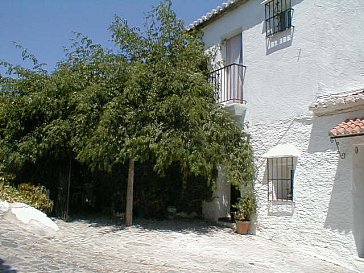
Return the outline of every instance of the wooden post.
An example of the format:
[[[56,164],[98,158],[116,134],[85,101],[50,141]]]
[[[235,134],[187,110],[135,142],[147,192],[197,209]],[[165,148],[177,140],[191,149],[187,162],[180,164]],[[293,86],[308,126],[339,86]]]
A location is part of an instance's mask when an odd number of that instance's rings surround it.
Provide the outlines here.
[[[127,188],[126,205],[125,224],[126,226],[130,226],[132,225],[133,217],[133,195],[134,175],[134,160],[132,159],[129,160],[128,180]]]
[[[69,221],[69,211],[70,195],[71,178],[71,169],[72,163],[72,159],[70,156],[69,161],[69,167],[68,178],[67,193],[67,197],[66,214],[66,218],[65,220]]]

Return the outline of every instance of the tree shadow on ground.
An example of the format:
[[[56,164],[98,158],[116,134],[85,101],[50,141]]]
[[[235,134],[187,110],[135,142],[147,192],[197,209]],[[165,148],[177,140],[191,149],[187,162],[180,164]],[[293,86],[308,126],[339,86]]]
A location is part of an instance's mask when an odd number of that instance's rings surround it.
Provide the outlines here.
[[[66,220],[66,222],[71,223],[81,222],[86,224],[90,227],[109,227],[113,228],[124,229],[125,227],[122,222],[120,218],[106,215],[98,214],[75,214],[70,217],[70,218]],[[63,219],[59,219],[59,220],[64,221]]]
[[[135,222],[135,227],[141,229],[148,231],[169,232],[176,232],[184,234],[191,234],[189,233],[200,235],[204,235],[215,232],[222,229],[226,229],[226,227],[217,226],[210,222],[204,220],[198,219],[185,219],[163,220],[159,221],[155,220],[137,219]]]
[[[185,234],[191,234],[203,235],[215,232],[222,229],[229,229],[229,228],[216,225],[210,222],[200,219],[195,219],[185,218],[169,220],[159,220],[138,218],[134,219],[133,227],[126,227],[123,220],[117,217],[81,215],[78,215],[71,218],[68,222],[82,222],[88,224],[89,227],[96,228],[110,228],[110,231],[115,231],[130,229],[138,229],[146,231],[169,232],[175,232]]]
[[[6,264],[4,260],[0,258],[0,273],[17,273],[18,271],[14,269],[13,270],[11,266]]]

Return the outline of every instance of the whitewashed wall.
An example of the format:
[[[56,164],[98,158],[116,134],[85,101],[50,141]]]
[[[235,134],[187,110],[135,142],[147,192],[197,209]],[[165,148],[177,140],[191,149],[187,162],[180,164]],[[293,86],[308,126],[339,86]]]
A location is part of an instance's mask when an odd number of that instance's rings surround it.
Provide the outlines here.
[[[256,125],[252,132],[252,143],[256,153],[258,169],[256,185],[259,209],[257,227],[257,234],[298,248],[303,251],[310,252],[317,256],[341,265],[354,269],[362,266],[358,259],[353,231],[352,156],[353,144],[358,143],[364,143],[364,137],[340,139],[340,150],[346,153],[345,159],[339,159],[335,144],[330,142],[327,134],[329,130],[344,119],[364,114],[364,110],[349,114],[344,113],[339,115],[323,117],[304,117],[277,121],[268,125],[263,123]],[[267,200],[266,161],[259,156],[277,143],[294,143],[301,152],[297,162],[294,185],[294,202],[286,205],[269,205]]]
[[[364,24],[364,2],[356,0],[341,1],[337,0],[292,0],[294,29],[273,35],[270,39],[265,38],[264,13],[264,5],[261,0],[251,0],[203,28],[204,40],[207,48],[221,46],[222,52],[217,58],[224,58],[224,49],[223,40],[241,32],[243,39],[243,62],[247,67],[244,89],[244,95],[247,102],[247,110],[245,121],[251,134],[258,167],[256,185],[259,201],[257,228],[257,234],[311,252],[326,259],[351,268],[364,271],[364,263],[359,260],[354,238],[362,235],[353,233],[353,210],[352,175],[353,161],[351,152],[355,143],[364,141],[361,137],[340,140],[342,149],[346,152],[346,159],[338,159],[335,144],[331,143],[327,131],[347,118],[364,117],[364,110],[350,113],[320,117],[314,117],[307,109],[318,95],[340,92],[364,87],[364,32],[362,28]],[[292,143],[298,147],[302,154],[298,159],[295,177],[294,194],[294,206],[268,208],[265,172],[265,162],[261,156],[272,147],[284,143]]]
[[[230,202],[231,184],[227,183],[225,178],[221,167],[219,167],[218,172],[218,176],[217,180],[216,187],[213,194],[212,199],[207,202],[203,202],[202,207],[203,214],[205,218],[212,221],[217,222],[220,217],[226,217],[230,216]]]
[[[264,6],[260,0],[251,0],[203,28],[206,47],[221,45],[223,53],[219,55],[224,56],[223,40],[239,32],[243,32],[243,57],[244,63],[247,67],[244,89],[249,109],[246,117],[251,122],[264,119],[268,121],[306,114],[308,106],[318,94],[350,90],[362,87],[364,79],[364,33],[362,29],[364,12],[364,5],[362,1],[353,0],[345,1],[345,6],[341,0],[291,0],[294,10],[292,31],[287,31],[275,34],[272,39],[266,39],[264,21]],[[273,109],[279,109],[278,113]],[[276,114],[272,117],[272,111]]]

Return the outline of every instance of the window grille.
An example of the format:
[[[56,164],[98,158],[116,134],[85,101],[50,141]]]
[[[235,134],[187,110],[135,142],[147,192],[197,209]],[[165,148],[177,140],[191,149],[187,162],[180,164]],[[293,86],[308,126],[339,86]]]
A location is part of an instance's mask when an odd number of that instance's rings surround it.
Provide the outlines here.
[[[293,10],[291,7],[291,0],[273,0],[265,4],[265,16],[266,32],[266,36],[269,37],[275,33],[283,31],[287,29],[291,28]]]
[[[268,201],[293,201],[293,191],[294,169],[294,157],[281,157],[279,158],[268,158],[267,161],[268,195]]]

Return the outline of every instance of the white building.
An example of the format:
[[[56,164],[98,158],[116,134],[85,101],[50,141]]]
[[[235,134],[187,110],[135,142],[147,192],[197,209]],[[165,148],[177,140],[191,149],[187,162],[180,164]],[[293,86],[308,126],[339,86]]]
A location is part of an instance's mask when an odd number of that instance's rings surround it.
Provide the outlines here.
[[[241,124],[245,124],[253,145],[258,169],[255,185],[258,198],[258,209],[256,227],[257,234],[285,244],[293,246],[338,264],[364,272],[364,244],[364,0],[355,0],[235,0],[225,4],[193,23],[190,27],[201,29],[204,34],[203,38],[207,49],[217,51],[216,64],[220,69],[212,75],[212,81],[220,92],[220,100]],[[205,217],[215,220],[230,215],[230,187],[221,179],[212,203],[204,204]]]

